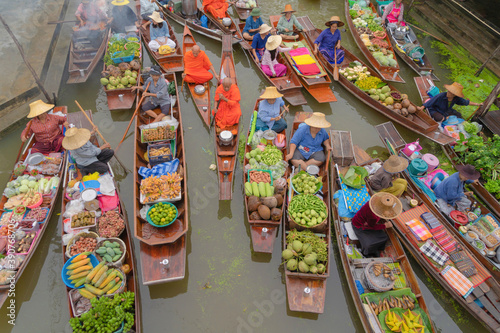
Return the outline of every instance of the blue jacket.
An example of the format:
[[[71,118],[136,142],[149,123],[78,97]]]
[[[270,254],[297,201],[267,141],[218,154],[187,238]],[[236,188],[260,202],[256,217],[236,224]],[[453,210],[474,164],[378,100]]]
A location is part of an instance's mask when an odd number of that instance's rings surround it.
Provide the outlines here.
[[[442,92],[429,100],[423,104],[427,109],[432,116],[436,111],[440,113],[447,118],[449,110],[451,110],[455,104],[459,105],[468,106],[470,102],[469,100],[456,96],[453,99],[449,105],[446,92]]]
[[[457,172],[442,181],[434,190],[436,197],[442,199],[449,204],[452,205],[463,197],[465,196],[464,191],[464,185],[473,182],[471,181],[461,181],[459,177],[459,173]]]

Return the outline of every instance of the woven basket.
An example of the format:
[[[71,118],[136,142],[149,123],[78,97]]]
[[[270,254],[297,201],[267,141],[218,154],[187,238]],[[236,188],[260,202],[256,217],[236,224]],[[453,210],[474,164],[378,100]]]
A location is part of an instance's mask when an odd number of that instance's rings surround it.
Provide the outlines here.
[[[108,295],[106,292],[104,295],[101,296],[109,297],[113,298],[115,294],[121,293],[125,291],[127,282],[127,276],[120,268],[114,267],[114,268],[122,274],[124,278],[121,283],[120,287],[113,293]]]
[[[378,292],[383,292],[391,290],[394,288],[395,282],[390,279],[384,277],[383,273],[376,277],[373,271],[373,265],[378,261],[371,261],[365,268],[363,274],[369,288],[374,290]],[[390,268],[386,264],[382,264],[388,268]]]
[[[81,232],[72,237],[67,245],[65,254],[67,258],[70,258],[74,255],[70,255],[70,250],[74,243],[82,237],[86,237],[95,238],[95,239],[99,238],[98,234],[94,232]]]
[[[121,257],[116,261],[111,263],[107,263],[108,266],[113,267],[121,267],[124,261],[125,257],[127,253],[126,249],[125,244],[120,238],[107,238],[103,239],[97,243],[96,250],[100,248],[99,247],[103,246],[104,241],[114,242],[118,242],[120,245],[120,249],[122,253]],[[99,261],[103,260],[102,256],[94,251],[94,254]]]

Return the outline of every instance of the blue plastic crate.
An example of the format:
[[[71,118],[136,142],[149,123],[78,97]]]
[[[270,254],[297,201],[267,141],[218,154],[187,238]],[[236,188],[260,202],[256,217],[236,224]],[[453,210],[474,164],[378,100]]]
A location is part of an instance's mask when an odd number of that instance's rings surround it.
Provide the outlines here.
[[[115,55],[122,52],[123,51],[118,51],[112,54],[111,60],[116,64],[118,64],[124,62],[129,62],[133,60],[134,58],[134,54],[131,55],[126,57],[115,57]]]

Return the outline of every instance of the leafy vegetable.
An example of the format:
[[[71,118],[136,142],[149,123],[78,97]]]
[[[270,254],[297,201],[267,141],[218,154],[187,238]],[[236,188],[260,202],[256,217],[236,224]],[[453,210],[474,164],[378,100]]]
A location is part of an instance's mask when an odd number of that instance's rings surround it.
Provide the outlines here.
[[[347,185],[354,188],[362,188],[365,183],[364,178],[368,176],[368,173],[366,169],[362,167],[358,166],[351,166],[344,176],[341,174],[340,176],[343,182]]]

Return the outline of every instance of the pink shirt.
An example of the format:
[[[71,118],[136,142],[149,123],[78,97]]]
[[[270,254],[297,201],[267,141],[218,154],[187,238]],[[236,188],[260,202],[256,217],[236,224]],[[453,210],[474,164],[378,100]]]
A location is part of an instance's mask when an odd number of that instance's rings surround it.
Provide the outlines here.
[[[261,60],[261,64],[262,66],[265,65],[269,66],[270,70],[275,74],[274,70],[274,66],[279,63],[277,60],[278,56],[277,55],[275,60],[271,59],[271,53],[266,49]],[[277,52],[287,52],[291,50],[291,48],[286,48],[278,47],[277,50]]]

